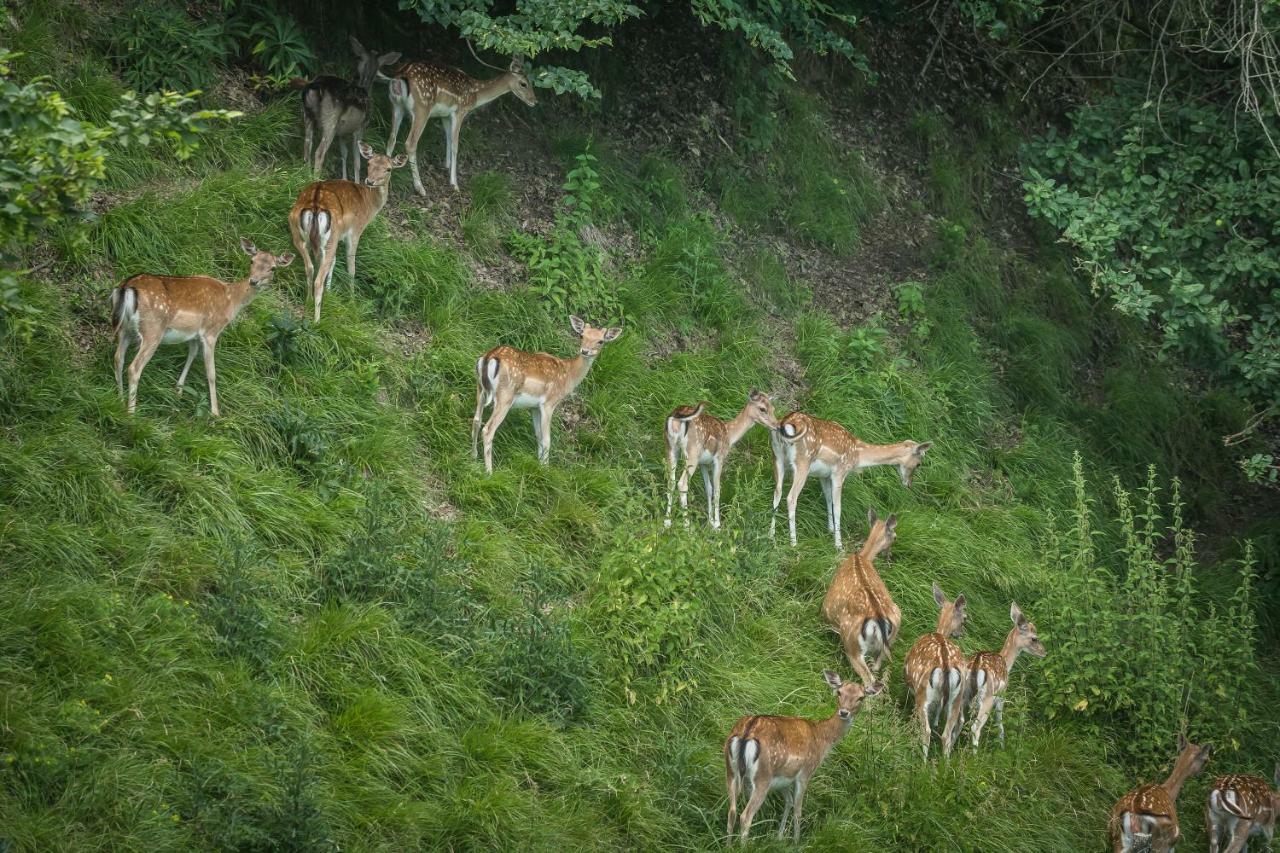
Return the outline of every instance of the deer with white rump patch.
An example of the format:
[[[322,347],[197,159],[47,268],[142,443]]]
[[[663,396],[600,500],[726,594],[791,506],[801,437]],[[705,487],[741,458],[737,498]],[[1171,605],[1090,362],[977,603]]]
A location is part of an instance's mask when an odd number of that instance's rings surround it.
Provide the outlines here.
[[[1230,840],[1225,853],[1238,853],[1247,849],[1249,837],[1261,834],[1270,845],[1274,835],[1277,814],[1280,814],[1280,762],[1276,763],[1273,778],[1274,788],[1258,775],[1232,774],[1217,777],[1208,795],[1206,810],[1206,823],[1210,853],[1219,853],[1224,834]]]
[[[740,793],[747,790],[748,800],[741,817],[741,841],[746,844],[754,817],[772,788],[784,788],[786,803],[778,831],[778,838],[784,837],[788,818],[794,808],[792,823],[793,839],[799,841],[803,801],[811,777],[837,742],[845,736],[865,697],[879,694],[884,686],[878,683],[866,686],[856,682],[846,682],[829,669],[822,674],[836,695],[837,711],[833,716],[820,720],[781,716],[747,716],[738,720],[725,743],[724,749],[729,805],[726,835],[731,838],[734,832]]]
[[[210,411],[215,417],[220,415],[216,388],[215,347],[220,335],[244,307],[271,278],[275,269],[288,266],[294,260],[291,252],[277,256],[258,250],[250,240],[241,239],[241,248],[252,260],[249,276],[231,284],[208,276],[173,277],[144,274],[132,276],[113,290],[111,320],[117,343],[114,360],[115,376],[119,392],[124,396],[123,367],[130,341],[137,339],[138,349],[128,369],[128,412],[135,412],[139,377],[160,344],[188,343],[188,357],[176,383],[180,394],[198,350],[202,351],[210,398]]]
[[[566,359],[541,352],[531,353],[507,346],[497,346],[477,360],[477,402],[472,424],[473,455],[479,455],[478,440],[482,435],[486,473],[492,473],[492,447],[494,435],[511,409],[531,409],[539,461],[546,465],[549,458],[551,420],[555,410],[581,383],[605,344],[617,339],[622,332],[622,328],[597,328],[572,315],[570,322],[573,329],[581,338],[577,357]],[[481,427],[484,409],[493,406],[489,421]]]
[[[897,518],[894,514],[883,520],[878,519],[874,509],[868,509],[869,534],[861,549],[847,557],[839,567],[823,600],[821,617],[839,634],[846,657],[868,687],[876,679],[866,660],[867,655],[875,654],[874,673],[878,673],[890,657],[892,643],[897,637],[901,622],[901,613],[874,566],[875,557],[890,548],[896,536]]]
[[[1007,635],[1000,652],[984,651],[977,652],[968,663],[969,672],[966,704],[972,704],[974,713],[972,728],[972,748],[977,751],[982,731],[993,708],[995,712],[1000,744],[1004,744],[1003,708],[1005,691],[1012,668],[1019,654],[1024,651],[1038,658],[1045,658],[1046,650],[1039,638],[1035,625],[1027,619],[1014,601],[1009,610],[1014,626]]]
[[[849,475],[870,467],[888,465],[897,466],[904,488],[911,485],[913,474],[932,443],[907,440],[889,445],[873,445],[862,441],[837,423],[816,418],[801,412],[793,412],[784,418],[772,435],[775,464],[775,488],[770,533],[774,535],[777,509],[781,501],[786,470],[792,471],[792,485],[786,497],[791,545],[796,546],[795,511],[799,496],[809,475],[819,478],[823,489],[827,511],[828,530],[833,533],[837,551],[842,548],[840,519],[843,482]]]
[[[420,177],[416,151],[419,140],[429,119],[438,117],[445,118],[445,167],[449,172],[450,185],[457,190],[457,164],[461,126],[470,113],[510,92],[529,106],[536,105],[537,99],[525,69],[523,56],[512,57],[509,68],[497,77],[486,80],[475,79],[455,68],[428,61],[405,62],[392,72],[389,95],[393,111],[392,124],[387,150],[388,156],[393,151],[401,121],[407,114],[413,120],[405,143],[405,150],[410,160],[415,190],[420,195],[427,195]]]
[[[1114,853],[1128,853],[1144,848],[1137,845],[1144,836],[1147,842],[1146,849],[1154,853],[1172,853],[1180,835],[1176,806],[1176,799],[1187,779],[1201,772],[1212,754],[1212,746],[1192,743],[1179,734],[1179,753],[1169,777],[1162,783],[1146,783],[1130,791],[1115,804],[1110,815],[1109,828]]]
[[[386,203],[392,170],[403,166],[407,160],[403,154],[393,158],[374,153],[368,143],[360,142],[359,149],[362,157],[370,162],[364,183],[341,180],[318,181],[307,186],[298,197],[289,214],[289,221],[293,242],[304,262],[308,282],[312,288],[315,321],[319,322],[324,291],[331,281],[339,241],[345,241],[348,275],[354,285],[356,255],[361,236]]]
[[[963,593],[953,601],[948,600],[940,587],[934,583],[933,594],[939,613],[935,631],[919,638],[908,653],[905,661],[906,679],[914,694],[916,712],[919,718],[924,756],[927,761],[933,728],[937,727],[944,712],[947,719],[942,734],[944,756],[950,755],[962,723],[967,663],[960,647],[950,638],[961,634],[966,616],[966,601]]]
[[[746,406],[731,420],[725,421],[705,412],[706,403],[676,408],[667,418],[664,433],[667,445],[668,496],[665,525],[670,527],[675,491],[679,491],[681,506],[688,526],[688,487],[693,471],[697,468],[701,469],[707,498],[709,524],[714,529],[720,528],[720,481],[723,465],[731,449],[754,425],[759,424],[771,430],[778,426],[770,397],[753,388],[748,395]],[[680,455],[685,462],[676,479]]]
[[[380,68],[397,61],[401,55],[398,51],[379,55],[366,50],[355,37],[351,35],[350,44],[358,59],[356,82],[352,82],[336,76],[321,76],[303,86],[302,95],[304,130],[304,161],[317,172],[321,172],[330,146],[336,137],[340,143],[342,178],[346,180],[348,156],[352,167],[352,181],[360,182],[359,150],[362,134],[367,126],[371,105],[371,91]],[[318,130],[319,142],[312,161],[313,143]]]

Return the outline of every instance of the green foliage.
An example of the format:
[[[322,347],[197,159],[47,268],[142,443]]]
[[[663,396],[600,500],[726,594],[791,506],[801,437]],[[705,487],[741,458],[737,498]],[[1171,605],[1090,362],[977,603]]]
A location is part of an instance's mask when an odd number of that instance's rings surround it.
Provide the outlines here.
[[[179,91],[209,88],[235,48],[235,42],[222,17],[216,15],[203,22],[193,19],[182,5],[161,1],[130,5],[123,14],[111,17],[109,39],[113,53],[113,60],[128,86],[140,90],[161,89]]]
[[[270,6],[257,3],[244,3],[228,21],[228,27],[264,69],[266,83],[273,87],[283,86],[296,77],[309,76],[315,66],[316,58],[301,28],[293,17]]]
[[[1280,177],[1266,164],[1274,155],[1258,125],[1235,123],[1212,107],[1189,102],[1157,107],[1132,95],[1124,94],[1077,111],[1065,136],[1052,132],[1026,149],[1026,201],[1032,213],[1053,225],[1078,254],[1080,267],[1089,275],[1095,295],[1106,295],[1120,312],[1157,325],[1166,350],[1175,351],[1265,405],[1280,396],[1280,310],[1275,303],[1273,282],[1280,271],[1280,256],[1273,241],[1274,211],[1280,200]]]
[[[932,329],[932,323],[925,309],[925,300],[923,286],[918,282],[908,282],[900,283],[895,289],[899,316],[909,324],[912,335],[920,341],[928,338]]]
[[[1174,480],[1166,522],[1153,470],[1136,499],[1116,482],[1114,489],[1120,544],[1112,553],[1100,548],[1082,465],[1078,456],[1074,464],[1075,505],[1067,528],[1052,535],[1047,549],[1055,583],[1041,605],[1056,613],[1052,654],[1045,660],[1045,675],[1036,690],[1052,718],[1065,718],[1095,731],[1126,731],[1123,748],[1129,757],[1150,767],[1167,759],[1169,731],[1185,727],[1196,736],[1237,750],[1261,719],[1246,698],[1248,681],[1258,677],[1259,663],[1255,650],[1257,628],[1252,605],[1254,577],[1251,550],[1247,548],[1241,561],[1238,587],[1227,607],[1206,606],[1194,580],[1199,571],[1194,554],[1194,534],[1184,526],[1178,482]]]

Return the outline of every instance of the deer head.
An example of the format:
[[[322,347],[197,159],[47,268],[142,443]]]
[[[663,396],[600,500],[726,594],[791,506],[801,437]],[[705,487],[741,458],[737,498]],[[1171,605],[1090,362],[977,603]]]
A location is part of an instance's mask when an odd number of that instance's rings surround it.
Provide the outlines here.
[[[368,163],[367,171],[364,182],[367,187],[381,187],[389,182],[392,170],[403,167],[408,161],[407,155],[402,153],[393,158],[382,154],[376,154],[369,144],[362,141],[359,146],[361,155]]]
[[[907,451],[904,460],[897,465],[903,486],[909,488],[912,483],[914,471],[921,463],[925,453],[932,447],[932,442],[925,442],[919,443],[908,440],[903,443]]]
[[[898,522],[896,514],[892,514],[886,519],[880,522],[874,508],[868,508],[868,517],[869,533],[861,554],[864,559],[873,560],[880,554],[889,551],[896,538],[896,526]]]
[[[357,84],[366,91],[370,91],[382,67],[392,64],[400,59],[401,53],[397,51],[379,55],[366,50],[353,34],[350,38],[351,47],[358,59],[357,70]]]
[[[526,70],[524,56],[517,54],[512,57],[508,72],[511,76],[510,89],[517,97],[529,106],[536,106],[537,98]]]
[[[747,411],[752,421],[770,430],[774,430],[779,426],[770,397],[754,388],[749,391]]]
[[[966,616],[966,600],[963,594],[959,595],[952,601],[948,600],[939,585],[935,582],[933,586],[933,595],[940,612],[937,623],[937,632],[945,637],[955,637],[962,635]]]
[[[1044,658],[1047,652],[1039,637],[1035,625],[1025,617],[1017,604],[1011,602],[1010,616],[1016,627],[1017,631],[1015,638],[1017,651],[1025,651],[1039,658]]]
[[[599,355],[605,343],[611,342],[619,337],[622,332],[622,328],[597,328],[586,323],[577,316],[570,316],[570,323],[572,328],[580,337],[580,353],[583,358],[593,359]]]
[[[294,259],[293,253],[287,252],[278,256],[257,249],[254,243],[246,238],[242,238],[240,244],[243,251],[252,258],[249,276],[249,283],[251,287],[258,288],[269,282],[275,269],[288,266]]]
[[[834,671],[824,669],[823,674],[825,680],[832,689],[836,696],[838,708],[837,713],[842,720],[849,722],[858,711],[865,697],[876,695],[883,690],[882,682],[876,682],[867,688],[860,682],[844,682]]]

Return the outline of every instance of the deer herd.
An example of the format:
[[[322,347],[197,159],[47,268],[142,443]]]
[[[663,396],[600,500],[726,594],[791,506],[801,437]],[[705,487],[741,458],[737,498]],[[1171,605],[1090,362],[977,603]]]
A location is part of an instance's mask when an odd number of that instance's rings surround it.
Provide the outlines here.
[[[335,138],[342,149],[342,180],[317,180],[302,191],[287,217],[293,244],[302,258],[317,322],[325,289],[331,281],[339,242],[344,242],[348,276],[354,280],[359,238],[387,202],[392,171],[410,163],[416,192],[424,194],[415,152],[427,120],[446,117],[445,169],[456,189],[460,127],[469,113],[509,92],[531,106],[537,102],[522,58],[516,56],[498,77],[481,81],[452,68],[424,61],[397,63],[400,53],[373,54],[351,37],[359,68],[356,81],[321,76],[303,87],[304,159],[318,173]],[[784,838],[788,820],[798,841],[805,792],[814,773],[850,727],[864,700],[886,692],[881,676],[900,631],[902,614],[874,563],[890,550],[897,534],[897,515],[881,518],[870,509],[866,541],[839,564],[821,605],[821,618],[833,630],[858,681],[846,681],[829,669],[822,673],[836,700],[835,715],[822,720],[762,715],[741,717],[731,730],[723,748],[729,804],[727,834],[745,840],[769,790],[782,789],[786,800],[777,835]],[[809,476],[819,479],[835,548],[841,551],[841,492],[847,476],[873,466],[893,466],[907,488],[932,443],[908,440],[886,445],[865,443],[839,424],[796,411],[778,419],[769,396],[753,388],[739,412],[727,421],[710,414],[705,403],[675,408],[665,420],[667,491],[665,524],[670,527],[676,493],[688,527],[688,487],[695,468],[701,470],[710,528],[720,529],[721,477],[731,449],[756,425],[768,430],[774,461],[772,536],[788,470],[787,514],[790,542],[797,545],[796,504]],[[124,396],[124,360],[131,341],[138,350],[128,369],[128,412],[135,412],[140,375],[160,343],[188,343],[188,357],[176,383],[180,392],[198,350],[203,356],[212,415],[219,416],[214,353],[218,337],[277,270],[292,263],[293,253],[274,255],[243,239],[240,247],[251,260],[247,277],[231,284],[208,276],[134,275],[111,293],[111,320],[117,343],[113,365],[119,392]],[[1022,651],[1041,658],[1047,653],[1034,625],[1015,602],[1009,606],[1012,625],[1001,649],[966,656],[955,640],[964,630],[967,602],[963,593],[952,599],[935,583],[936,629],[918,638],[905,656],[905,680],[912,694],[925,761],[937,730],[943,755],[949,757],[963,728],[966,710],[972,710],[971,745],[976,752],[988,717],[994,710],[1000,744],[1004,744],[1003,703],[1011,669]],[[572,359],[498,345],[476,362],[476,407],[471,430],[473,456],[483,455],[485,471],[492,474],[494,434],[512,409],[530,409],[539,462],[549,462],[553,412],[582,383],[605,344],[618,339],[623,329],[595,327],[574,316],[569,319],[580,345]],[[1180,739],[1180,750],[1168,779],[1139,786],[1115,803],[1108,825],[1114,850],[1172,850],[1180,835],[1175,804],[1184,781],[1202,770],[1213,749]],[[1211,787],[1205,813],[1211,851],[1241,852],[1254,834],[1271,838],[1280,804],[1280,762],[1271,784],[1256,775],[1221,775]],[[388,82],[393,118],[386,154],[376,154],[364,140],[375,80]],[[392,157],[401,121],[411,118],[404,153]],[[744,794],[747,800],[739,820],[738,801]],[[360,158],[369,162],[361,182]]]

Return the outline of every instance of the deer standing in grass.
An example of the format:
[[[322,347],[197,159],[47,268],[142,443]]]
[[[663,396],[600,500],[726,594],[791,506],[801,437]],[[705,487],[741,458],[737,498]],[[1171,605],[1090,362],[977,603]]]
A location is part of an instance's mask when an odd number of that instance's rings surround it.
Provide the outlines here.
[[[188,357],[176,383],[180,394],[198,350],[202,351],[210,397],[210,411],[215,417],[220,415],[216,387],[215,347],[219,336],[244,307],[271,278],[275,269],[288,266],[294,260],[291,252],[277,256],[258,250],[250,240],[241,239],[241,248],[252,260],[249,276],[232,284],[207,276],[176,277],[141,274],[130,277],[113,290],[111,320],[117,343],[114,360],[115,376],[119,392],[124,396],[123,367],[130,341],[137,338],[138,350],[129,366],[128,411],[132,414],[136,408],[138,384],[142,373],[158,346],[164,343],[188,343]]]
[[[1014,601],[1009,611],[1014,626],[1007,635],[1000,652],[978,651],[968,662],[967,704],[972,703],[974,714],[972,729],[972,748],[977,752],[982,731],[993,708],[995,712],[1000,744],[1004,746],[1003,705],[1009,674],[1019,654],[1024,651],[1039,658],[1045,658],[1046,649],[1039,639],[1035,625],[1027,619]]]
[[[771,788],[785,788],[786,804],[778,832],[778,838],[784,837],[788,817],[794,808],[792,823],[793,839],[799,841],[803,801],[811,777],[837,742],[846,734],[865,697],[878,694],[884,687],[878,683],[867,686],[854,682],[845,682],[833,671],[823,670],[824,678],[835,694],[838,708],[832,717],[820,720],[781,716],[747,716],[738,720],[725,743],[724,749],[729,805],[726,835],[731,838],[734,833],[739,796],[745,789],[748,799],[741,818],[741,842],[746,843],[754,818]]]
[[[897,467],[904,487],[909,487],[915,471],[932,442],[905,441],[889,445],[876,445],[865,443],[838,424],[810,416],[801,412],[793,412],[781,420],[779,427],[773,434],[775,482],[771,536],[775,530],[777,509],[781,501],[786,470],[792,471],[792,484],[787,496],[789,528],[792,547],[796,545],[795,513],[799,496],[809,475],[817,477],[822,485],[827,509],[828,530],[833,533],[837,551],[843,548],[840,521],[842,486],[848,475],[869,467],[891,465]]]
[[[1183,735],[1179,735],[1179,753],[1169,777],[1162,783],[1146,783],[1130,791],[1115,804],[1110,815],[1109,828],[1114,853],[1127,853],[1136,849],[1135,842],[1144,835],[1148,838],[1151,853],[1172,853],[1180,835],[1175,803],[1181,788],[1187,779],[1200,773],[1212,754],[1212,746],[1190,743]]]
[[[312,288],[315,321],[319,322],[324,291],[331,281],[336,259],[338,241],[345,240],[348,275],[354,285],[356,256],[361,235],[386,203],[392,170],[403,166],[407,160],[403,154],[393,158],[375,154],[367,143],[361,142],[359,148],[362,157],[370,162],[364,184],[343,180],[318,181],[307,186],[298,197],[290,212],[289,221],[293,242],[304,262],[307,279]]]
[[[402,119],[407,115],[413,119],[405,143],[405,150],[410,160],[415,190],[420,195],[427,195],[420,177],[416,150],[425,125],[432,118],[445,118],[445,167],[449,172],[450,185],[457,190],[457,164],[461,126],[470,113],[510,92],[529,106],[536,106],[537,100],[524,66],[524,59],[520,56],[514,56],[507,71],[494,78],[486,80],[473,78],[458,69],[428,61],[412,61],[404,63],[392,72],[389,95],[393,111],[392,124],[387,151],[388,156],[393,151]]]
[[[1280,814],[1280,762],[1276,763],[1273,778],[1274,788],[1258,775],[1232,774],[1217,777],[1207,797],[1206,822],[1210,853],[1219,853],[1224,834],[1228,840],[1227,853],[1238,853],[1247,849],[1249,837],[1262,834],[1270,845],[1274,835],[1277,814]]]
[[[336,136],[340,144],[343,180],[347,178],[347,161],[350,156],[354,182],[360,182],[359,146],[370,115],[372,87],[381,67],[394,63],[401,57],[399,51],[379,55],[365,50],[356,37],[350,36],[350,43],[358,59],[357,80],[353,82],[334,76],[320,76],[304,86],[302,93],[304,128],[304,161],[318,173],[322,171],[328,150]],[[318,129],[319,143],[312,161],[313,142]]]
[[[581,338],[577,357],[566,359],[541,352],[530,353],[507,346],[497,346],[477,360],[477,402],[472,424],[473,455],[478,455],[478,440],[482,432],[486,473],[492,473],[492,447],[494,435],[511,409],[531,409],[539,461],[546,465],[549,458],[551,420],[556,409],[581,383],[605,344],[619,338],[622,328],[597,328],[572,315],[570,322],[573,329]],[[493,409],[488,422],[481,428],[483,412],[491,404]]]
[[[861,677],[865,686],[869,686],[890,656],[892,644],[900,629],[901,613],[875,568],[874,561],[877,556],[890,548],[896,536],[897,518],[894,514],[883,520],[878,519],[874,509],[868,509],[869,534],[860,551],[851,554],[838,568],[822,604],[823,620],[838,633],[845,653],[852,667]],[[866,663],[866,657],[875,654],[874,670]]]
[[[908,653],[905,661],[906,679],[915,696],[915,709],[920,721],[923,751],[927,761],[932,734],[930,715],[935,729],[944,713],[946,720],[942,733],[944,756],[949,757],[961,727],[967,670],[967,663],[960,647],[950,639],[961,634],[966,616],[966,602],[963,593],[950,602],[936,582],[933,587],[933,595],[939,610],[935,631],[919,638]]]
[[[667,418],[665,428],[667,448],[668,496],[665,525],[670,527],[675,491],[679,491],[681,507],[688,525],[688,486],[695,467],[701,469],[707,498],[709,523],[714,530],[720,528],[720,480],[723,465],[731,449],[754,425],[759,424],[771,430],[778,426],[770,397],[753,388],[749,393],[746,406],[732,420],[724,421],[705,412],[705,403],[677,408]],[[682,455],[685,462],[677,480],[678,459]]]

